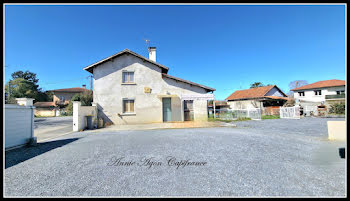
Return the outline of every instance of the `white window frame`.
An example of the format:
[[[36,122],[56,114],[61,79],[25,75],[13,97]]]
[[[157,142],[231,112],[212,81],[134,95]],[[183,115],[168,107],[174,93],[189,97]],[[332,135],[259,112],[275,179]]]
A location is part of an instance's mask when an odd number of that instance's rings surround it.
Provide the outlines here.
[[[125,114],[135,114],[135,99],[129,98],[123,98],[122,101],[122,113]],[[126,111],[124,107],[125,103],[124,105],[124,101],[133,101],[134,107],[134,111],[130,112],[131,111]],[[130,110],[130,108],[127,109]]]
[[[299,97],[304,97],[305,96],[305,92],[303,91],[299,92],[298,93]],[[302,94],[304,95],[301,95]]]
[[[336,91],[336,94],[338,95],[345,94],[345,90],[340,90]],[[338,92],[339,92],[339,93],[338,94]]]
[[[322,90],[314,90],[315,95],[317,96],[321,96],[322,94]]]
[[[122,71],[122,83],[125,84],[134,84],[135,82],[135,75],[134,71]],[[130,76],[129,75],[125,76],[129,79],[125,81],[124,78],[124,73],[128,73],[126,74],[132,73],[133,81],[130,81]]]

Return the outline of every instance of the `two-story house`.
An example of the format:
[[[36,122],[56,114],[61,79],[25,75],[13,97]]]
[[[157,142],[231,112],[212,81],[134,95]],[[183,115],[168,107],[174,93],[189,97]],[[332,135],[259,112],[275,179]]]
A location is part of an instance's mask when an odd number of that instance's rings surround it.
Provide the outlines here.
[[[327,106],[333,102],[338,101],[345,101],[345,82],[346,81],[342,80],[332,79],[334,80],[326,80],[317,82],[299,87],[291,90],[292,91],[294,92],[294,99],[295,97],[297,103],[301,105],[302,107],[309,106],[317,106],[322,105],[322,104]]]
[[[93,102],[97,103],[98,111],[98,116],[103,118],[105,122],[117,124],[126,124],[149,123],[164,122],[185,121],[189,120],[200,121],[207,120],[208,116],[208,100],[214,99],[213,93],[209,94],[206,93],[215,91],[215,89],[189,81],[172,76],[168,74],[169,68],[156,62],[156,47],[149,47],[149,59],[127,49],[86,67],[84,69],[93,74]]]

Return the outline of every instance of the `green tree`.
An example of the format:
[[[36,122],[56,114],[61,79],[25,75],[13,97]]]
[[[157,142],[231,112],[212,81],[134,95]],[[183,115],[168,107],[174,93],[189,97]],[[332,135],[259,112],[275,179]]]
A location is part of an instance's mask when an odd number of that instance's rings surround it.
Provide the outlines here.
[[[254,88],[266,86],[260,82],[253,82],[255,83],[251,84],[250,88]]]
[[[32,98],[36,99],[33,101],[48,101],[48,95],[43,92],[42,91],[37,84],[39,80],[36,78],[36,74],[28,71],[24,72],[22,71],[18,71],[11,74],[12,78],[12,80],[10,80],[6,83],[5,88],[5,92],[7,95],[7,103],[16,103],[15,98],[21,98],[23,97]]]

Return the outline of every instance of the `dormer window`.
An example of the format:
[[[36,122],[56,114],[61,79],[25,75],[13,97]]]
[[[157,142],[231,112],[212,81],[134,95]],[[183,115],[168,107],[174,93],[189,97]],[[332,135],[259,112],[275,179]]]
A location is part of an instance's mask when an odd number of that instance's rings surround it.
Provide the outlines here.
[[[316,90],[314,91],[315,95],[321,95],[321,90]]]
[[[122,74],[122,83],[134,83],[134,72],[130,71],[123,71]]]
[[[305,92],[298,92],[299,96],[305,96]]]

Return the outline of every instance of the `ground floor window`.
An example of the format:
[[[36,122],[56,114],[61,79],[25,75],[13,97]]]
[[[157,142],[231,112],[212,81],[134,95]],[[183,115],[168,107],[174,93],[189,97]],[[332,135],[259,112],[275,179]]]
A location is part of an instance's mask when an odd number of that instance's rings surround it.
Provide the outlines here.
[[[123,113],[134,113],[134,100],[132,99],[123,99]]]
[[[194,117],[193,108],[193,100],[184,100],[184,120],[187,121],[193,121]]]

